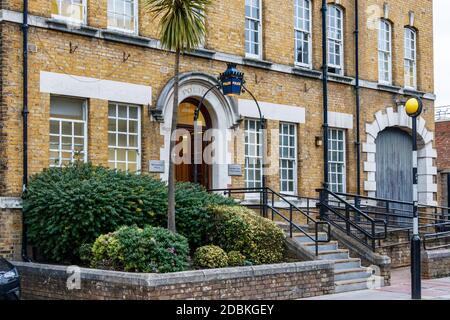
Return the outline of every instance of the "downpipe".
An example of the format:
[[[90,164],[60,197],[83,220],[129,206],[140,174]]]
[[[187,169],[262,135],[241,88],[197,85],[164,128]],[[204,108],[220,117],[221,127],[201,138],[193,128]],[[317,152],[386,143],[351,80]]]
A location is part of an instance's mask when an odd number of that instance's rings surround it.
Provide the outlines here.
[[[23,108],[22,112],[23,122],[23,182],[22,195],[26,194],[28,183],[28,116],[29,112],[28,105],[28,32],[29,28],[28,21],[28,0],[24,0],[23,5],[23,20],[22,24],[23,44]],[[27,250],[28,241],[27,234],[27,228],[23,211],[22,212],[22,250],[21,254],[23,261],[29,262],[32,260],[28,257]]]

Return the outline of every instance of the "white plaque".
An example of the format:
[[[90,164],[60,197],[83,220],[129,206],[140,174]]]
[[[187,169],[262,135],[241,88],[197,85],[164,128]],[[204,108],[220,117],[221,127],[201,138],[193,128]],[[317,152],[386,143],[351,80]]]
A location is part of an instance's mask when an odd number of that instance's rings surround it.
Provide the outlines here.
[[[228,166],[228,175],[231,176],[241,176],[243,175],[242,170],[242,166],[238,164],[231,164],[229,165]]]
[[[149,171],[152,173],[164,173],[165,171],[165,161],[161,160],[150,160],[149,163]]]

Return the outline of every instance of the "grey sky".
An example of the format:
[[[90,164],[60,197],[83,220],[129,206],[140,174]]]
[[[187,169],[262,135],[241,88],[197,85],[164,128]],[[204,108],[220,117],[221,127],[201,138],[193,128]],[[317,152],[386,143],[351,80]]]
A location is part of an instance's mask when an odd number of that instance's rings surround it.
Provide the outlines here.
[[[436,106],[441,106],[450,105],[450,87],[449,83],[450,79],[450,20],[448,14],[450,11],[450,0],[434,0],[434,47],[435,69],[435,91],[437,95]]]

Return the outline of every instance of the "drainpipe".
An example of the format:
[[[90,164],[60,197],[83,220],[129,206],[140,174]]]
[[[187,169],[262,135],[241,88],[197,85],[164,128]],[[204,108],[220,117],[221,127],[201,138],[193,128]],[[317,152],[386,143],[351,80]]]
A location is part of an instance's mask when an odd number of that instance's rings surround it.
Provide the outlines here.
[[[357,175],[356,179],[357,185],[357,195],[361,195],[361,152],[360,129],[360,87],[359,64],[359,1],[355,0],[355,63],[355,86],[356,108],[356,143],[357,165]],[[359,207],[360,201],[359,197],[357,200],[356,206]]]
[[[322,0],[322,60],[322,65],[323,95],[323,139],[324,175],[324,181],[323,185],[324,189],[328,189],[329,184],[328,151],[328,86],[328,68],[327,31],[327,0]]]
[[[28,31],[29,27],[28,22],[28,0],[23,0],[23,21],[22,25],[23,39],[23,108],[22,112],[23,120],[23,191],[22,189],[24,195],[27,189],[28,181],[28,116],[29,112],[28,107]],[[27,230],[24,217],[22,212],[22,259],[27,262],[31,261],[29,260],[27,253],[27,246],[28,242],[27,235]]]

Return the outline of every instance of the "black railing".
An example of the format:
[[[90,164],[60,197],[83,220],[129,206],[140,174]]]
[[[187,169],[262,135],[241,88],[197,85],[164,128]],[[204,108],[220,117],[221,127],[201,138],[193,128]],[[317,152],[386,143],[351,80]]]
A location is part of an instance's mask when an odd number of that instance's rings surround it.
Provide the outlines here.
[[[377,241],[386,239],[388,231],[386,221],[383,219],[376,219],[371,217],[360,209],[355,206],[339,195],[327,189],[319,189],[317,190],[320,194],[320,200],[318,204],[320,211],[320,219],[324,221],[328,221],[331,225],[344,232],[351,237],[374,251],[376,250],[376,245]]]
[[[336,193],[350,202],[359,203],[359,209],[371,216],[377,218],[381,218],[385,220],[387,224],[389,234],[404,232],[411,234],[413,227],[413,202],[402,201],[379,198],[360,196],[352,194]],[[422,234],[432,234],[450,231],[450,209],[446,207],[425,205],[426,204],[419,204],[419,228]]]
[[[253,208],[259,208],[262,216],[269,219],[269,211],[271,212],[270,216],[273,222],[277,217],[288,224],[289,230],[289,237],[294,238],[294,232],[302,234],[315,244],[315,255],[318,256],[320,243],[326,243],[330,242],[331,226],[329,222],[324,221],[320,221],[311,215],[312,209],[310,201],[307,199],[307,212],[301,209],[287,198],[291,196],[279,194],[270,188],[234,188],[230,189],[218,189],[208,190],[211,192],[222,193],[226,196],[230,197],[238,195],[253,195],[257,195],[258,197],[253,198],[247,202],[243,202],[240,204]],[[308,227],[312,226],[314,233],[310,233],[306,228],[296,223],[295,222],[295,214],[299,219],[303,218],[307,221]],[[323,232],[327,235],[325,239],[321,239],[318,232]],[[287,209],[289,213],[287,216],[280,211]],[[279,204],[277,206],[277,199]]]

